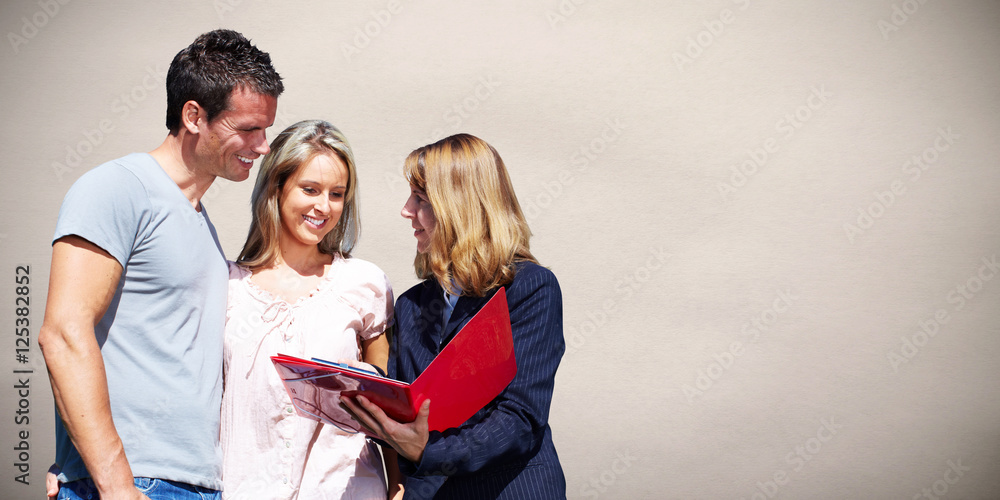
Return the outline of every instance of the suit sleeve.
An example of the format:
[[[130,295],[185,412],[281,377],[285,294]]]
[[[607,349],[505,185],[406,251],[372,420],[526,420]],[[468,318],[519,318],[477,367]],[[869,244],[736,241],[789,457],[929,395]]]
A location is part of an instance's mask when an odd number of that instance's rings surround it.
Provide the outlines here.
[[[514,380],[489,406],[473,417],[473,422],[442,432],[431,432],[421,462],[412,469],[415,476],[467,474],[501,463],[523,463],[532,457],[541,446],[546,430],[556,371],[565,349],[562,327],[562,305],[561,292],[554,274],[538,265],[521,269],[509,289],[508,297],[518,370]]]

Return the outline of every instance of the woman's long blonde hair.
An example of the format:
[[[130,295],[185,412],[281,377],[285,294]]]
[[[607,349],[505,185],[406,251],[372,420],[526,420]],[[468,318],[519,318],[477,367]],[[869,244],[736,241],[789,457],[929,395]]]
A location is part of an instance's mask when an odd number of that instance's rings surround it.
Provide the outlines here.
[[[337,224],[318,245],[319,252],[331,255],[339,253],[348,258],[360,235],[360,224],[357,206],[357,178],[354,157],[350,146],[342,132],[331,124],[321,120],[307,120],[293,124],[280,133],[270,145],[270,151],[262,161],[251,198],[252,210],[252,220],[246,241],[238,259],[239,263],[252,269],[272,265],[279,253],[279,236],[281,229],[279,201],[286,181],[302,166],[318,155],[325,154],[335,155],[343,161],[348,170],[348,179],[342,214]]]
[[[513,189],[506,167],[496,150],[483,140],[468,134],[457,134],[413,151],[405,160],[404,171],[409,182],[426,193],[437,220],[427,252],[417,254],[414,264],[417,276],[423,279],[433,277],[449,292],[481,296],[493,288],[508,284],[513,280],[516,261],[537,262],[528,248],[531,233]],[[460,289],[455,291],[453,283]]]

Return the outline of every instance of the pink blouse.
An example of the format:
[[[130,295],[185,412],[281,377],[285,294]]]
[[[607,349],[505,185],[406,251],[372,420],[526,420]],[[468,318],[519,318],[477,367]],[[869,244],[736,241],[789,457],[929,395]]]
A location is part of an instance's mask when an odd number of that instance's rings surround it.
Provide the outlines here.
[[[387,498],[381,458],[377,446],[366,442],[364,435],[346,433],[335,427],[298,416],[269,358],[278,353],[307,358],[314,357],[334,361],[340,358],[360,359],[360,341],[380,336],[392,322],[393,295],[387,277],[377,266],[359,259],[346,259],[337,255],[320,284],[312,293],[290,304],[253,284],[249,270],[231,263],[224,349],[224,387],[220,438],[223,452],[223,499],[309,499],[330,498],[363,499]]]

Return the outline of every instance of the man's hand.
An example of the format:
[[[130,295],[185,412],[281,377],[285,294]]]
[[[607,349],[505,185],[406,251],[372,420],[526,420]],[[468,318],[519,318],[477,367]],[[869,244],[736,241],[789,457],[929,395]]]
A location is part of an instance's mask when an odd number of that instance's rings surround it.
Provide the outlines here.
[[[57,464],[52,464],[47,472],[45,480],[47,500],[55,500],[58,494],[60,484],[57,477],[61,470]]]
[[[45,481],[47,500],[56,500],[61,486],[62,486],[58,479],[58,475],[61,471],[60,467],[56,464],[52,464],[46,474]],[[126,495],[121,498],[132,498],[142,500],[149,500],[147,496],[143,494],[133,487],[134,493],[126,491]]]

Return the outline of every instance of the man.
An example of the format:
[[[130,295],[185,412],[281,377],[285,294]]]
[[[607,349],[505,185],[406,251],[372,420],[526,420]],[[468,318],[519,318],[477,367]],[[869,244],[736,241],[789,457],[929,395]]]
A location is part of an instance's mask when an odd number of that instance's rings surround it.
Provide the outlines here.
[[[282,83],[268,56],[235,31],[218,30],[202,35],[174,57],[167,74],[167,138],[149,154],[133,154],[108,162],[82,175],[65,197],[55,232],[47,306],[39,337],[61,421],[57,423],[57,462],[62,493],[71,498],[146,498],[197,498],[217,496],[222,487],[219,436],[223,336],[228,274],[227,265],[212,224],[200,200],[217,176],[238,182],[247,179],[254,160],[269,151],[264,129],[273,124]]]

